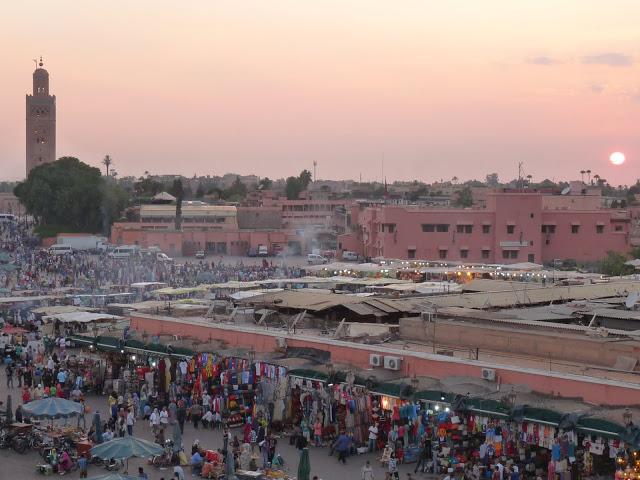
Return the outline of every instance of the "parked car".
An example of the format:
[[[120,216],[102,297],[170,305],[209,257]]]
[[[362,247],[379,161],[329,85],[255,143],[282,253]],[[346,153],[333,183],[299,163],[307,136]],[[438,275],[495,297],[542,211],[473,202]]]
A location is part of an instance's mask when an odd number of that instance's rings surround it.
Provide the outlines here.
[[[358,254],[352,251],[343,251],[342,254],[342,260],[347,261],[357,261],[360,259],[359,258]]]
[[[206,254],[204,250],[200,250],[195,253],[195,258],[200,259],[204,259],[206,258]]]
[[[139,253],[139,248],[136,246],[118,246],[112,251],[108,254],[109,257],[119,259],[127,259]]]
[[[169,257],[169,256],[162,252],[156,254],[156,257],[158,261],[170,263],[173,262],[173,258]]]
[[[308,254],[307,257],[307,263],[310,265],[315,265],[324,264],[328,263],[328,260],[324,257],[320,255],[316,254]]]
[[[70,245],[58,244],[54,244],[49,247],[48,252],[49,254],[58,256],[59,255],[69,255],[73,254],[73,250],[71,246]]]

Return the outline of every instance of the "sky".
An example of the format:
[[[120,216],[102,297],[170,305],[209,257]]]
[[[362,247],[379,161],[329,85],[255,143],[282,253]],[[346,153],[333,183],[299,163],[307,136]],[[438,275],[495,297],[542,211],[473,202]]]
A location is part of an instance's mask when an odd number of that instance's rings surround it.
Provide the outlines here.
[[[153,0],[95,2],[23,0],[4,4],[0,24],[0,179],[22,179],[25,168],[25,94],[30,93],[33,59],[41,55],[50,74],[51,92],[57,96],[57,156],[70,155],[96,166],[109,153],[120,176],[151,174],[216,175],[232,172],[277,178],[293,175],[317,162],[317,178],[379,180],[483,179],[487,173],[497,172],[504,181],[517,177],[519,161],[534,180],[580,178],[579,171],[589,169],[615,185],[633,183],[640,174],[640,3],[636,0],[446,0],[275,0],[191,0],[184,2]],[[628,160],[618,168],[607,162],[610,152],[623,151]]]

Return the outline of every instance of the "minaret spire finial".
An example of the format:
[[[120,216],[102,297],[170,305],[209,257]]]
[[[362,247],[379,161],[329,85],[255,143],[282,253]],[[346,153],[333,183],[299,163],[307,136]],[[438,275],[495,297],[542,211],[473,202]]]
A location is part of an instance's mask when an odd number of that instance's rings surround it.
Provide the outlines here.
[[[40,56],[39,67],[43,67],[43,60],[42,56]]]

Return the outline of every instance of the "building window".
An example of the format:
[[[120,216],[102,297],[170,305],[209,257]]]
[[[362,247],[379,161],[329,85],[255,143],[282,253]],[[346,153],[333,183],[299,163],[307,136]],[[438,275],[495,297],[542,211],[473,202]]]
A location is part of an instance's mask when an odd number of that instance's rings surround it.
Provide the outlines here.
[[[422,231],[426,233],[431,232],[435,232],[444,233],[449,231],[449,224],[422,224]]]
[[[517,259],[518,257],[518,250],[503,250],[502,253],[502,258],[505,259]]]
[[[489,225],[482,225],[482,233],[485,234],[489,234],[491,230],[491,226]]]
[[[514,234],[515,229],[515,225],[507,225],[506,230],[508,235],[509,234]]]
[[[579,232],[580,226],[578,225],[571,225],[571,233],[574,234],[578,234]]]
[[[407,255],[408,259],[415,259],[416,257],[416,249],[408,249],[407,251]]]
[[[619,232],[623,231],[623,226],[621,225],[616,225],[614,229],[614,231]]]
[[[596,225],[596,232],[597,234],[601,234],[604,233],[604,225]]]
[[[556,226],[554,225],[547,225],[543,224],[541,227],[541,229],[542,233],[547,234],[554,234],[556,229]]]
[[[395,232],[396,224],[392,224],[391,223],[387,224],[381,224],[383,234],[385,231],[389,233],[393,233]]]
[[[446,259],[447,257],[447,250],[445,249],[440,249],[439,252],[439,258],[442,259]]]
[[[528,254],[528,262],[533,263],[535,263],[535,254]]]
[[[461,258],[465,259],[468,258],[468,249],[461,249],[460,252],[460,258]]]
[[[471,234],[473,230],[473,225],[457,225],[457,233],[464,234]]]
[[[483,249],[481,255],[483,259],[488,259],[490,256],[490,250],[487,250]]]

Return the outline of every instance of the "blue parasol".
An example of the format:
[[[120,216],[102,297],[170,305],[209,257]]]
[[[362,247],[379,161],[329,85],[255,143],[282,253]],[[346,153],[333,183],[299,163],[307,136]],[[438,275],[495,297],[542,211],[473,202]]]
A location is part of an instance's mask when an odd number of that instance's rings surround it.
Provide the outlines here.
[[[32,417],[40,419],[44,418],[49,419],[66,418],[82,414],[83,408],[80,403],[56,397],[50,397],[33,401],[23,405],[23,412],[25,416]]]

